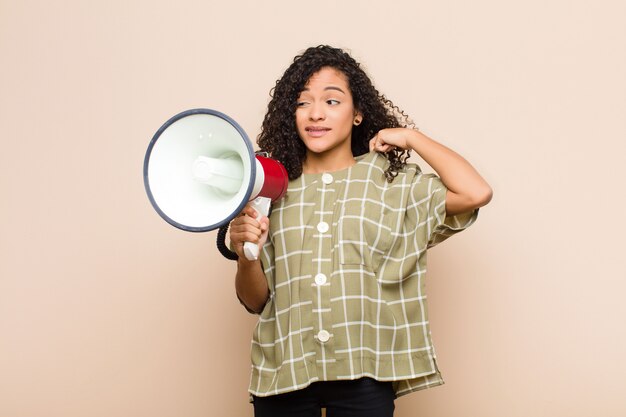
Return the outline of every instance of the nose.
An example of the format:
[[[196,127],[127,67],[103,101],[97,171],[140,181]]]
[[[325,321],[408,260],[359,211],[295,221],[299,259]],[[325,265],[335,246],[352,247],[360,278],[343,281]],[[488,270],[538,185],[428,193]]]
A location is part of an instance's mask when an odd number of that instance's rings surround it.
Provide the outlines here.
[[[325,114],[324,110],[323,105],[322,105],[318,103],[313,103],[309,108],[309,119],[312,121],[317,121],[324,120],[325,118]]]

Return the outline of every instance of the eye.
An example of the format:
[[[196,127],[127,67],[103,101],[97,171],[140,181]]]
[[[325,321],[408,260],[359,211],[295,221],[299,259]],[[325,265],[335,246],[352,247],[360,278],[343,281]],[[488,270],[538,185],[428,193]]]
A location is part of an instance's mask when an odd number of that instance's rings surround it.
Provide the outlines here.
[[[329,99],[325,102],[328,104],[332,106],[340,104],[340,102],[338,100],[334,99]]]
[[[304,101],[298,101],[297,103],[297,107],[302,107],[308,104],[308,102]]]

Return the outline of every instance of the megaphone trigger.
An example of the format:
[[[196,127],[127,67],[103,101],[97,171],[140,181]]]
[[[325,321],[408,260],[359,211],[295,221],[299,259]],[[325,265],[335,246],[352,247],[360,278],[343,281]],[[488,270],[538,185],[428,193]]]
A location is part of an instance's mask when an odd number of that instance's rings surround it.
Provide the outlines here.
[[[257,197],[250,203],[257,213],[256,221],[258,221],[264,216],[268,216],[271,203],[271,199],[266,197]],[[257,244],[250,242],[244,242],[244,253],[247,259],[251,261],[258,259],[259,253],[259,247]]]

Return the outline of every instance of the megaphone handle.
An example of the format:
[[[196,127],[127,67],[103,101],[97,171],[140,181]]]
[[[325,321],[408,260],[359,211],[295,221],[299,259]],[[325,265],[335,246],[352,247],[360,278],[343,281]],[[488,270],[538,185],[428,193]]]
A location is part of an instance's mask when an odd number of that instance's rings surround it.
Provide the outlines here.
[[[271,199],[266,197],[256,197],[251,203],[252,207],[256,210],[257,214],[256,220],[260,220],[264,216],[268,215],[271,203]],[[244,242],[244,253],[247,259],[251,261],[257,260],[259,256],[259,247],[257,244],[250,242]]]

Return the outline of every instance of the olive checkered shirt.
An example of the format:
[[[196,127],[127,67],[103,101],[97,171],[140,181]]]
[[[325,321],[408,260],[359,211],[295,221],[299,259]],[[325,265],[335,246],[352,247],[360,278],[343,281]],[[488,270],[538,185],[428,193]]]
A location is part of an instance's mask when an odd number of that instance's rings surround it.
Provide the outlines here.
[[[422,173],[416,164],[408,164],[392,183],[386,183],[383,173],[388,163],[386,157],[373,151],[357,158],[356,164],[344,170],[321,174],[305,174],[290,182],[285,197],[274,204],[271,212],[269,237],[261,252],[261,260],[270,290],[270,297],[261,314],[253,336],[250,393],[257,396],[267,396],[301,389],[316,381],[357,379],[366,376],[382,381],[393,381],[397,396],[444,383],[437,367],[429,328],[425,282],[427,249],[471,225],[477,217],[477,212],[445,218],[446,187],[436,175]]]

